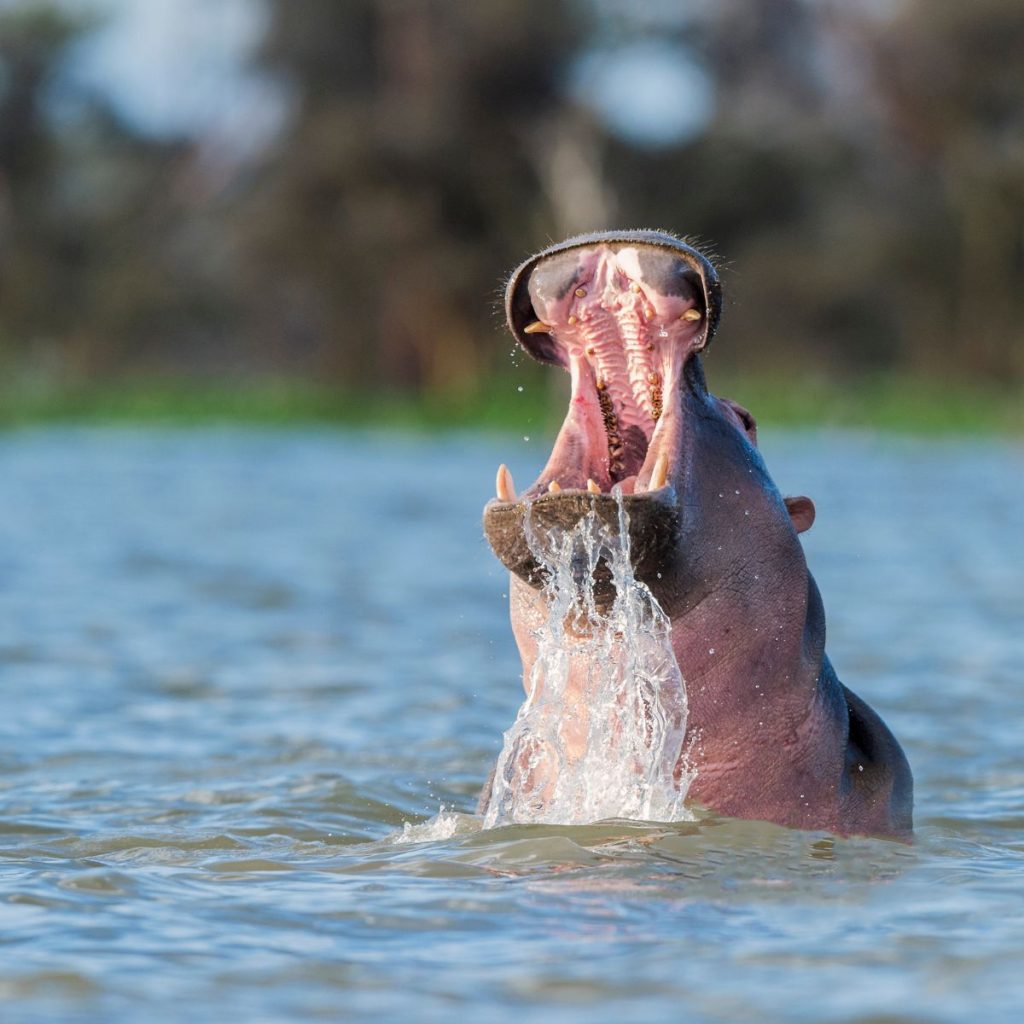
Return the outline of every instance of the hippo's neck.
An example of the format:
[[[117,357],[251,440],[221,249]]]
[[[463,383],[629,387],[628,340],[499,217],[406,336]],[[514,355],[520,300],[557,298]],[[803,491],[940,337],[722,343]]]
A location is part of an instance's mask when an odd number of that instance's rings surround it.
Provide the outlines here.
[[[689,709],[688,766],[697,772],[690,793],[693,798],[722,813],[763,818],[797,826],[820,819],[821,804],[836,805],[847,725],[842,693],[824,654],[825,633],[823,608],[817,587],[801,559],[799,566],[789,566],[784,579],[768,574],[745,589],[729,587],[715,590],[685,616],[673,622],[672,645],[686,683]],[[743,788],[731,784],[737,775],[749,780]],[[778,757],[780,746],[791,752],[789,758]],[[805,799],[792,801],[793,791]]]
[[[745,580],[730,579],[728,583],[710,591],[695,607],[673,621],[673,649],[689,683],[713,686],[719,703],[728,696],[737,714],[751,705],[751,687],[766,691],[764,697],[778,703],[803,704],[820,673],[824,656],[824,616],[817,588],[802,562],[788,567],[784,575],[750,571]]]

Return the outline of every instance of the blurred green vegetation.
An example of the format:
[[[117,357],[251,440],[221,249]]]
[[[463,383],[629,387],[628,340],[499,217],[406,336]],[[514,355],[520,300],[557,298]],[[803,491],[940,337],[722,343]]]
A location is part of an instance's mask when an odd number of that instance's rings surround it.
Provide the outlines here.
[[[278,135],[256,153],[238,154],[217,136],[155,137],[124,118],[111,98],[91,91],[52,102],[76,45],[97,27],[60,4],[29,0],[0,7],[0,424],[59,419],[309,421],[512,426],[560,415],[547,378],[515,360],[495,309],[503,276],[529,252],[571,232],[619,226],[658,226],[707,241],[721,264],[727,310],[709,370],[713,388],[738,398],[764,422],[867,424],[925,430],[1022,430],[1024,379],[1024,8],[1018,0],[769,0],[692,5],[598,0],[489,0],[464,5],[435,0],[270,0],[266,34],[250,68],[288,91],[290,111]],[[647,142],[617,134],[577,70],[606,67],[631,46],[654,42],[706,78],[711,105],[692,133]]]
[[[560,391],[531,372],[518,378],[532,381],[528,386],[500,379],[489,386],[457,397],[387,392],[346,392],[305,380],[276,379],[259,382],[200,384],[173,379],[147,379],[47,394],[10,393],[0,407],[0,428],[47,423],[132,424],[154,426],[192,426],[228,424],[298,427],[321,425],[417,430],[461,428],[496,431],[518,431],[552,438],[564,414],[567,382]],[[1024,407],[1016,392],[986,388],[970,381],[954,389],[945,384],[883,374],[856,380],[840,391],[829,378],[802,376],[791,378],[741,376],[721,379],[710,375],[713,392],[734,398],[752,411],[762,428],[826,426],[868,428],[920,435],[977,434],[1024,434]]]

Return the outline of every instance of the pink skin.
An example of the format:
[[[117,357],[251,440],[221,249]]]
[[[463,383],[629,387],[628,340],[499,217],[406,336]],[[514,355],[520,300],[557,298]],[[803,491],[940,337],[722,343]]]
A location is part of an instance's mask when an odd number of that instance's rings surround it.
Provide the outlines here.
[[[570,408],[546,467],[524,496],[544,502],[564,501],[566,493],[547,495],[552,479],[566,492],[585,489],[589,478],[605,493],[617,481],[624,491],[677,510],[678,544],[653,590],[671,622],[671,645],[686,685],[689,706],[686,766],[697,771],[688,798],[719,813],[803,828],[907,838],[911,830],[912,782],[902,750],[876,714],[839,682],[824,652],[824,616],[817,589],[808,571],[798,535],[813,523],[814,507],[808,498],[781,499],[757,451],[755,422],[745,409],[706,392],[698,353],[709,341],[704,296],[665,272],[665,250],[600,240],[537,264],[528,283],[532,312],[546,329],[545,358],[568,369],[572,385]],[[514,574],[510,593],[513,630],[528,680],[537,654],[533,633],[546,614],[544,594]],[[576,674],[567,718],[585,720],[588,678],[585,670]],[[633,429],[633,447],[614,458],[607,426],[609,408],[619,435]],[[667,465],[667,482],[652,493],[648,488],[658,460]],[[661,403],[652,391],[652,374],[658,375]],[[598,381],[604,382],[604,408],[599,397]],[[701,318],[683,317],[690,308]]]

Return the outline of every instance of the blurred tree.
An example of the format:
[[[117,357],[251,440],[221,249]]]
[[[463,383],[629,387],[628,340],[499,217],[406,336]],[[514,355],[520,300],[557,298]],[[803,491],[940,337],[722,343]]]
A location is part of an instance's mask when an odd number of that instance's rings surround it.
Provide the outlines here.
[[[126,372],[305,375],[344,390],[393,388],[449,395],[473,391],[507,364],[508,344],[494,314],[504,274],[529,251],[569,233],[625,225],[658,226],[694,235],[721,255],[729,306],[715,362],[775,374],[891,370],[948,377],[951,370],[1020,387],[1024,379],[1024,9],[1017,0],[903,0],[882,6],[863,0],[732,0],[696,5],[600,0],[493,0],[469,5],[430,0],[267,0],[270,18],[258,66],[287,84],[294,106],[281,134],[254,160],[238,161],[220,138],[153,140],[120,119],[103,97],[78,95],[72,117],[53,107],[53,83],[72,46],[90,26],[67,16],[68,6],[26,1],[0,13],[0,362],[47,372],[57,383],[102,380]],[[656,44],[705,78],[708,114],[691,135],[643,140],[612,129],[642,101],[628,77],[598,103],[577,72],[596,54],[615,55],[637,42]]]
[[[544,189],[549,139],[558,124],[573,120],[560,84],[575,27],[569,8],[540,0],[501,0],[469,6],[436,0],[277,0],[265,50],[266,65],[289,78],[301,99],[286,137],[260,172],[236,213],[255,303],[252,327],[283,361],[327,372],[341,382],[428,389],[440,393],[475,387],[496,346],[492,301],[503,274],[523,255],[525,239],[553,224]]]
[[[187,237],[201,221],[191,210],[187,187],[194,148],[190,143],[156,141],[139,137],[97,96],[78,96],[74,116],[62,117],[54,110],[52,86],[69,49],[94,22],[70,18],[62,8],[40,2],[5,12],[0,19],[0,356],[10,369],[31,370],[44,386],[65,386],[136,370],[182,366],[191,336],[210,337],[222,304],[208,265],[187,249]]]
[[[42,304],[32,292],[45,292],[52,279],[48,262],[60,243],[59,227],[54,222],[51,199],[58,173],[56,146],[43,109],[42,96],[54,68],[77,27],[71,19],[47,6],[0,13],[0,342],[2,354],[15,340],[28,341],[24,328],[29,325],[34,335],[34,321]]]
[[[898,7],[885,32],[875,32],[868,43],[883,110],[889,163],[900,192],[905,262],[899,268],[909,358],[916,367],[938,364],[998,380],[1024,381],[1024,7],[1015,0],[978,0],[967,5],[950,0],[909,0]]]
[[[728,364],[788,371],[794,360],[830,373],[895,370],[948,378],[951,368],[1019,386],[1024,380],[1024,9],[1016,0],[964,4],[949,0],[909,0],[889,6],[780,0],[728,0],[659,26],[699,61],[715,84],[716,116],[700,139],[650,152],[612,140],[608,167],[625,221],[674,225],[713,242],[725,262],[728,309],[724,338],[713,357]],[[617,12],[620,33],[638,22]],[[728,344],[729,335],[743,340],[742,347]]]

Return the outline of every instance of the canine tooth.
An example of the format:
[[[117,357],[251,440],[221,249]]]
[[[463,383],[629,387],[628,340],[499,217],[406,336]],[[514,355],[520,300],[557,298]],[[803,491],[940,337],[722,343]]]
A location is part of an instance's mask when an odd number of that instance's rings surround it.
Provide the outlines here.
[[[578,322],[578,318],[574,315],[570,315],[568,318],[568,322],[570,325],[574,325]]]
[[[588,478],[587,483],[587,490],[591,493],[602,493],[600,488],[593,479]]]
[[[638,294],[641,290],[640,285],[636,282],[632,282],[630,285],[630,289],[634,294]]]
[[[523,328],[524,333],[528,334],[545,333],[549,333],[552,331],[552,327],[540,321],[536,321]]]
[[[694,308],[689,308],[683,312],[681,319],[692,322],[696,322],[702,318],[702,315],[700,311]]]
[[[655,315],[655,309],[651,306],[647,306],[644,310],[645,319],[649,320],[653,319]]]
[[[580,298],[585,297],[587,293],[584,288],[580,287],[580,288],[575,289],[574,295]]]
[[[665,454],[661,454],[656,461],[649,485],[648,490],[658,490],[666,485],[668,476],[668,459]]]
[[[549,493],[556,493],[561,491],[561,487],[556,480],[551,480],[548,486]]]
[[[516,496],[512,475],[505,464],[501,464],[498,468],[496,482],[496,490],[499,500],[507,502],[515,502]]]

